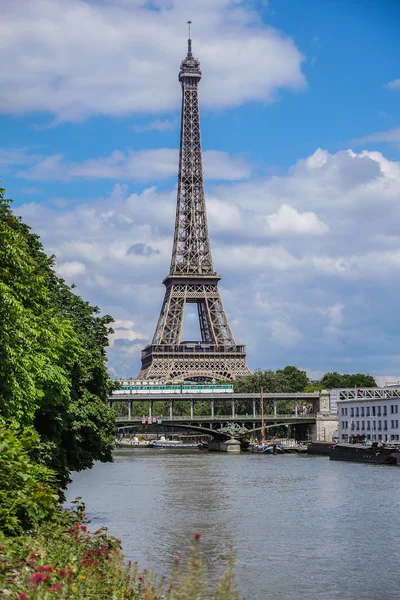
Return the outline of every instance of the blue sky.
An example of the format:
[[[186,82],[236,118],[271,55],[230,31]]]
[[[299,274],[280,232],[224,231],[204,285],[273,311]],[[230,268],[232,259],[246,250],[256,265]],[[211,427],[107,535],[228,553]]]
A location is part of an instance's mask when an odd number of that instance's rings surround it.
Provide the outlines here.
[[[328,370],[371,372],[383,380],[400,378],[398,309],[400,292],[400,38],[400,6],[396,1],[294,0],[243,1],[237,0],[31,0],[28,11],[25,0],[0,0],[3,67],[0,97],[0,175],[17,212],[41,235],[47,251],[56,254],[59,273],[70,283],[77,283],[79,293],[116,318],[116,332],[109,352],[112,374],[133,377],[139,371],[140,351],[152,337],[164,292],[161,281],[168,271],[172,243],[179,134],[180,88],[176,77],[186,48],[186,19],[192,19],[193,51],[200,61],[203,74],[200,90],[202,136],[210,235],[216,269],[223,276],[221,291],[236,339],[247,344],[249,367],[275,368],[294,363],[315,377]],[[189,306],[184,331],[186,337],[198,335],[195,316]]]

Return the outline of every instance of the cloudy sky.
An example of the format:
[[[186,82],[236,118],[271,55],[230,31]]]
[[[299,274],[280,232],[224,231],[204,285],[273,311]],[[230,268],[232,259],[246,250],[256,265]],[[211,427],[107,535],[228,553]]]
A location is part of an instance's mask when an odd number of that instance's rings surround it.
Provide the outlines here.
[[[200,99],[209,230],[216,269],[222,275],[221,292],[236,340],[247,345],[249,367],[275,368],[294,363],[315,377],[329,370],[369,372],[384,379],[400,379],[400,36],[400,4],[392,0],[116,0],[0,0],[0,55],[2,59],[0,95],[0,177],[15,202],[15,211],[41,235],[47,252],[56,254],[59,275],[78,286],[78,293],[117,319],[109,353],[111,373],[118,376],[137,376],[141,350],[152,338],[164,293],[161,282],[169,268],[174,222],[180,106],[179,65],[186,52],[186,20],[192,19],[193,51],[201,63]],[[184,338],[200,338],[193,305],[187,307]]]

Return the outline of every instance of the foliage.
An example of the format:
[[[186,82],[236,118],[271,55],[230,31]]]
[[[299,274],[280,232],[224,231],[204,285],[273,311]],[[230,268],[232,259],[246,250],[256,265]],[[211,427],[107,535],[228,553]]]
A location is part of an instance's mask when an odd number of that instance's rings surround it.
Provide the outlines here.
[[[34,445],[38,443],[38,436],[32,428],[23,430],[18,436],[12,431],[4,427],[4,423],[0,422],[0,528],[6,535],[16,535],[27,529],[32,528],[42,521],[51,517],[55,513],[58,496],[52,488],[55,484],[54,473],[47,468],[32,461],[29,455]]]
[[[54,258],[46,255],[38,237],[10,210],[10,201],[4,199],[4,189],[0,190],[0,411],[8,423],[16,422],[25,425],[33,425],[40,435],[40,443],[35,450],[35,459],[55,470],[60,487],[65,487],[69,481],[69,470],[80,470],[92,466],[94,460],[110,461],[115,425],[114,411],[108,407],[107,399],[112,387],[107,371],[105,349],[112,319],[109,315],[99,316],[99,309],[82,300],[54,271]]]
[[[87,528],[82,505],[78,505],[75,511],[66,511],[59,514],[53,522],[40,527],[35,534],[15,541],[0,538],[0,596],[16,598],[20,600],[51,600],[58,597],[86,600],[90,598],[101,600],[162,600],[196,600],[207,597],[216,600],[238,600],[232,556],[228,558],[227,569],[211,596],[206,569],[202,560],[199,534],[194,535],[189,557],[185,564],[179,557],[175,557],[169,578],[158,578],[149,570],[140,571],[138,565],[124,564],[119,540],[109,535],[104,527],[91,534]]]
[[[375,379],[370,375],[360,374],[361,373],[353,374],[341,374],[337,372],[329,372],[324,375],[321,380],[321,385],[323,385],[324,389],[347,388],[358,388],[365,387],[369,388],[377,386]]]

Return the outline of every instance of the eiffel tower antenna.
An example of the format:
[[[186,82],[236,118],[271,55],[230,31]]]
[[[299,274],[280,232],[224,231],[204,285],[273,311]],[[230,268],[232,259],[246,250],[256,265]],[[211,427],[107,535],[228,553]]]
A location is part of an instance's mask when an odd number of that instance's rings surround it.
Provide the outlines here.
[[[174,240],[169,275],[162,281],[166,288],[165,295],[152,343],[142,351],[142,368],[137,378],[164,380],[179,379],[206,380],[233,379],[250,373],[246,363],[245,346],[236,343],[227,318],[218,289],[218,283],[221,278],[214,270],[209,238],[204,189],[198,96],[198,86],[202,76],[199,61],[193,57],[190,34],[191,21],[187,21],[189,32],[187,55],[181,64],[179,75],[182,91],[182,105],[178,185]],[[201,340],[188,343],[181,340],[185,303],[197,304]]]

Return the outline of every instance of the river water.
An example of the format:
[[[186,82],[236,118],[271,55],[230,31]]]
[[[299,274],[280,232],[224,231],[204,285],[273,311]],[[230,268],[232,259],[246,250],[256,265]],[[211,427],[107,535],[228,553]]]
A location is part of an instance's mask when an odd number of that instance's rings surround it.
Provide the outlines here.
[[[400,597],[400,468],[329,461],[327,457],[296,455],[269,456],[246,453],[239,455],[147,449],[115,451],[113,464],[96,464],[92,470],[73,474],[73,482],[68,491],[68,499],[83,496],[93,528],[106,524],[113,535],[121,538],[126,558],[139,561],[141,566],[156,569],[160,575],[167,574],[174,555],[185,556],[193,532],[202,533],[202,546],[211,576],[220,575],[222,557],[230,547],[236,551],[238,577],[243,600],[390,600]]]

